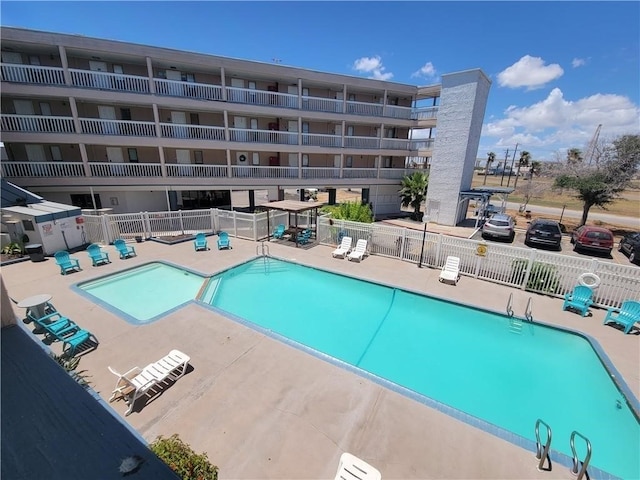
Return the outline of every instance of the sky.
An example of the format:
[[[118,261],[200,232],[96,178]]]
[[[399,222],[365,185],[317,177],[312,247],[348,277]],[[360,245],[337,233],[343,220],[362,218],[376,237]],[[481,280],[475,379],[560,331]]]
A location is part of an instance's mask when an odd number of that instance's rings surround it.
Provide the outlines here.
[[[214,1],[96,2],[49,1],[45,2],[3,0],[0,5],[1,25],[81,35],[257,61],[415,85],[441,83],[441,75],[478,67],[492,80],[477,157],[484,158],[493,151],[499,159],[527,150],[534,160],[551,161],[566,157],[566,150],[577,147],[584,151],[601,123],[600,140],[610,140],[622,134],[640,134],[640,1],[603,1],[473,2],[296,1],[223,2]]]

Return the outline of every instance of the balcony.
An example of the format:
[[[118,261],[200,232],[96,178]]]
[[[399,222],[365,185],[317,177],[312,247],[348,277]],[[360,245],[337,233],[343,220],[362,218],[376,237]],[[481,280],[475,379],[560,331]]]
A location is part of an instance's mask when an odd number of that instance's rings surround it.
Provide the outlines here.
[[[248,89],[233,87],[226,87],[228,102],[279,107],[294,109],[298,109],[298,95],[288,94],[252,89]]]
[[[178,124],[162,123],[160,124],[162,137],[167,138],[185,138],[205,140],[216,141],[225,141],[225,131],[224,127],[206,126],[201,126]]]
[[[1,64],[2,81],[21,83],[27,83],[47,85],[65,85],[64,73],[63,69],[58,67],[33,66],[29,65],[7,64]]]
[[[3,132],[28,132],[51,133],[74,133],[75,129],[72,117],[54,116],[28,115],[3,114],[1,118],[1,128]]]
[[[142,163],[88,162],[90,177],[109,178],[131,177],[136,178],[220,178],[269,179],[315,179],[324,180],[347,179],[400,179],[412,171],[402,168],[343,168],[341,176],[339,167],[334,167],[258,166],[183,164],[165,164],[166,176],[163,175],[162,165],[158,163]],[[22,162],[4,161],[1,165],[2,178],[51,178],[70,177],[81,178],[86,177],[84,164],[80,162]]]
[[[344,136],[344,146],[348,148],[376,149],[378,149],[380,144],[380,139],[377,137],[351,136]]]
[[[187,82],[159,79],[154,79],[155,86],[157,95],[191,98],[201,100],[218,101],[222,100],[222,86],[191,82]]]
[[[331,147],[336,147],[338,148],[342,146],[342,137],[339,135],[317,134],[302,133],[302,145],[310,146]]]
[[[346,113],[355,115],[376,116],[383,116],[383,105],[374,103],[370,103],[353,101],[346,101]]]
[[[148,77],[121,74],[73,69],[69,69],[73,86],[106,90],[112,90],[126,92],[146,94],[150,93],[149,82]]]
[[[111,135],[145,137],[155,137],[156,133],[155,122],[146,122],[122,120],[89,119],[85,118],[80,119],[81,130],[83,134]]]
[[[437,115],[438,110],[439,106],[433,106],[429,107],[422,107],[413,109],[411,115],[411,120],[422,120],[435,119]]]
[[[261,143],[281,144],[292,145],[298,145],[298,133],[272,130],[261,130],[229,128],[230,140],[236,142]]]

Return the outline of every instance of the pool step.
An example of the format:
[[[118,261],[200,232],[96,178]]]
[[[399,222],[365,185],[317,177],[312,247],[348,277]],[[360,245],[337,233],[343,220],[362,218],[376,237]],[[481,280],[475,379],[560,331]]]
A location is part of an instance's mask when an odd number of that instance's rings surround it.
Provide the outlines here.
[[[523,325],[522,321],[519,320],[512,317],[509,320],[509,330],[511,333],[518,334],[522,334]]]
[[[263,261],[257,261],[251,265],[245,270],[242,272],[245,274],[265,274],[289,271],[288,265],[277,262],[278,263],[270,262],[267,258]]]

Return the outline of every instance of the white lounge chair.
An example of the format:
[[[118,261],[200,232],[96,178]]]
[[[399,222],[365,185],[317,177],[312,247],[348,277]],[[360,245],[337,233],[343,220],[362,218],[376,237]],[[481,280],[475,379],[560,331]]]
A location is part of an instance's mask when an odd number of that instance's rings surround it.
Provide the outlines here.
[[[135,367],[122,375],[108,365],[108,370],[119,378],[109,400],[111,402],[122,397],[130,408],[125,413],[125,417],[131,413],[136,400],[141,397],[154,390],[154,387],[162,386],[166,381],[170,380],[175,381],[186,373],[187,366],[190,359],[187,355],[177,350],[172,350],[170,353],[158,361],[150,364],[142,369]]]
[[[378,470],[362,460],[349,453],[346,452],[341,455],[339,466],[334,480],[381,480],[381,474]]]
[[[343,237],[341,242],[337,249],[332,252],[332,256],[335,258],[344,258],[348,254],[351,247],[352,241],[352,237]]]
[[[348,261],[354,260],[358,260],[359,263],[363,257],[366,253],[367,244],[367,240],[359,239],[356,244],[356,246],[347,256]]]
[[[455,286],[460,276],[459,266],[460,264],[460,258],[452,256],[448,256],[439,278],[439,282],[452,282]]]

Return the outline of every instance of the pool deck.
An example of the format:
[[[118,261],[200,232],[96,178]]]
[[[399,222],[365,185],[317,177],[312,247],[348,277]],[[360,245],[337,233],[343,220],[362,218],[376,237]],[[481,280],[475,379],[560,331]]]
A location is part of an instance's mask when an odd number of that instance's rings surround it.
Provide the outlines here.
[[[76,253],[84,270],[62,277],[52,257],[39,263],[25,262],[2,267],[2,277],[10,296],[18,300],[35,294],[50,293],[56,309],[96,335],[100,342],[99,348],[82,356],[80,369],[88,372],[91,384],[103,399],[108,399],[116,379],[107,369],[108,364],[121,372],[157,360],[175,348],[190,355],[193,369],[151,401],[140,400],[130,416],[124,417],[126,406],[121,402],[111,403],[113,410],[149,441],[176,433],[198,452],[206,451],[211,462],[220,467],[219,479],[289,479],[334,478],[340,455],[346,450],[375,466],[386,479],[574,478],[566,466],[555,464],[552,472],[538,472],[534,453],[384,387],[379,384],[242,325],[193,303],[149,325],[133,326],[73,291],[70,285],[150,261],[165,260],[208,275],[255,257],[258,243],[231,238],[232,250],[215,250],[215,237],[209,237],[210,251],[194,253],[192,241],[170,246],[151,241],[135,244],[138,257],[120,261],[113,246],[104,247],[110,254],[113,263],[93,268],[85,251]],[[562,310],[561,300],[463,276],[456,286],[438,283],[439,271],[380,256],[368,256],[360,263],[331,258],[332,247],[315,245],[305,249],[271,242],[269,248],[271,255],[339,273],[343,273],[502,312],[512,292],[515,316],[522,316],[529,298],[533,298],[533,320],[578,330],[595,338],[638,399],[640,395],[640,334],[624,335],[619,329],[602,325],[606,310],[593,309],[591,318]],[[240,292],[248,302],[260,301],[260,292]],[[311,307],[308,312],[289,312],[283,307],[283,314],[302,315],[323,314]],[[25,311],[12,305],[20,319]],[[61,347],[56,343],[51,348],[57,352]],[[578,399],[588,392],[575,392]]]

